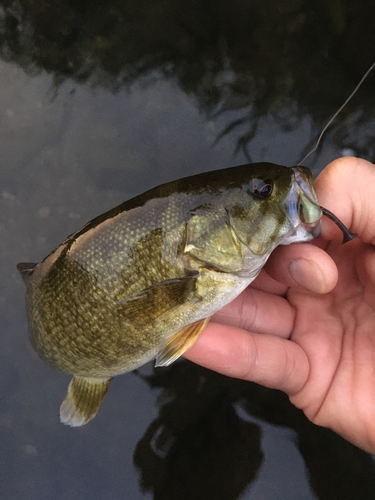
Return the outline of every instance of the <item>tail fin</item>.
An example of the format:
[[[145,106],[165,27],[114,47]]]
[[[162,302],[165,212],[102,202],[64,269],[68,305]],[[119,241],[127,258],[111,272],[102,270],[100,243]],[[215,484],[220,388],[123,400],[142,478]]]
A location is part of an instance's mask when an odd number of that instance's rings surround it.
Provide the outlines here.
[[[106,394],[112,378],[106,379],[99,379],[76,376],[74,376],[69,386],[67,394],[60,408],[60,419],[63,424],[75,427],[82,426],[95,417]]]

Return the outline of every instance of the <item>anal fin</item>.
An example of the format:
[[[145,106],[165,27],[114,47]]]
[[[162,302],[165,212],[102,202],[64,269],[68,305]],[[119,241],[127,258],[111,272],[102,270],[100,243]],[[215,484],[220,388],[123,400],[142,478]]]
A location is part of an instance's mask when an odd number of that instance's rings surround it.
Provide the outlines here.
[[[192,346],[206,326],[210,318],[206,318],[196,322],[181,329],[171,336],[163,345],[156,358],[155,366],[157,367],[169,365],[177,359],[187,350]]]
[[[67,394],[60,408],[60,419],[63,424],[75,427],[84,425],[95,417],[106,394],[110,383],[112,379],[103,379],[74,376],[69,386]]]

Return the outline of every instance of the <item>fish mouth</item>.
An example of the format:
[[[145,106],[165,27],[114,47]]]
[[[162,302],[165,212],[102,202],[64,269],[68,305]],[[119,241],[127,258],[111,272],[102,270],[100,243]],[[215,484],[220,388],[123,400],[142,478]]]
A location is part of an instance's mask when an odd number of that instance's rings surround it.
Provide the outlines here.
[[[308,171],[303,168],[297,167],[293,167],[294,177],[290,190],[284,202],[284,206],[289,220],[294,229],[293,233],[286,236],[281,244],[288,244],[294,242],[302,242],[309,241],[319,236],[321,232],[321,219],[323,215],[312,180],[310,183],[311,174],[308,175]]]
[[[321,233],[321,218],[314,223],[310,224],[301,223],[301,224],[306,232],[310,234],[311,234],[311,239],[314,239],[319,237]]]

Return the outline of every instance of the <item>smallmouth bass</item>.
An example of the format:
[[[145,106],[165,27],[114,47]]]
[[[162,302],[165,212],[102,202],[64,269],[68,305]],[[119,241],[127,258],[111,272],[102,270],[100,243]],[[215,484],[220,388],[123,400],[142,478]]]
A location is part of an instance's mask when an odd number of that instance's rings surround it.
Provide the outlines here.
[[[305,167],[284,167],[269,163],[257,163],[204,173],[164,184],[136,197],[97,217],[66,239],[39,264],[22,263],[18,265],[26,285],[26,304],[31,342],[38,355],[51,366],[74,376],[60,410],[60,421],[71,426],[83,426],[96,415],[113,377],[137,368],[156,357],[157,366],[166,366],[183,354],[199,336],[211,316],[241,293],[257,276],[273,250],[279,245],[308,241],[319,236],[322,215],[310,170]]]

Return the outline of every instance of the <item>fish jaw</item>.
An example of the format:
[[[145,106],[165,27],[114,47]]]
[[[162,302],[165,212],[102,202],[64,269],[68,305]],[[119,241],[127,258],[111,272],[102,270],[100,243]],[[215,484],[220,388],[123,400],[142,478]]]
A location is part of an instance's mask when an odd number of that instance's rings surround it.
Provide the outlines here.
[[[293,229],[285,235],[279,243],[281,245],[287,245],[296,242],[307,242],[320,236],[321,230],[321,219],[323,215],[318,199],[314,185],[313,186],[311,175],[305,167],[292,167],[294,174],[294,178],[289,192],[284,202],[284,207],[287,213]]]

